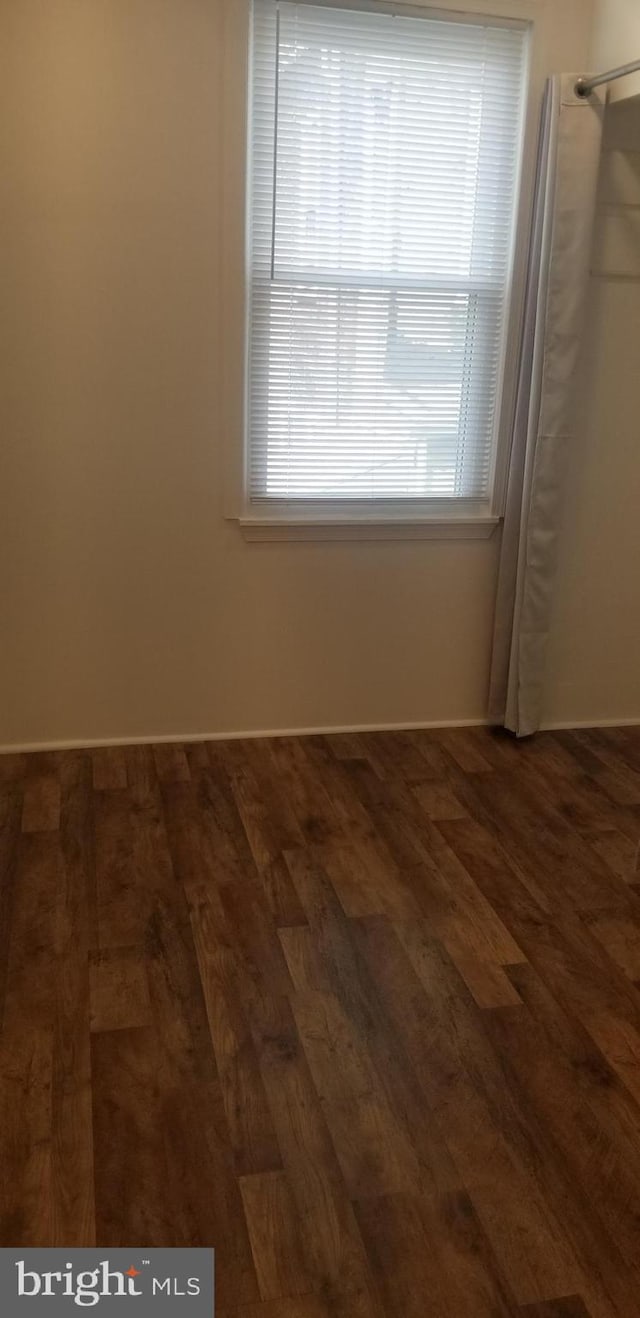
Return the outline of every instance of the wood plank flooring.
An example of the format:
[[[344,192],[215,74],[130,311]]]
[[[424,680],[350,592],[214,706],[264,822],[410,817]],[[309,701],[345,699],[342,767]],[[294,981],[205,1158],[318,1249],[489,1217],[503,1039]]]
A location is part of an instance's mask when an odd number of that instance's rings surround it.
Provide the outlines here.
[[[216,1246],[218,1318],[586,1318],[640,1317],[640,729],[544,734],[524,744],[483,729],[109,749],[0,757],[0,1245]]]

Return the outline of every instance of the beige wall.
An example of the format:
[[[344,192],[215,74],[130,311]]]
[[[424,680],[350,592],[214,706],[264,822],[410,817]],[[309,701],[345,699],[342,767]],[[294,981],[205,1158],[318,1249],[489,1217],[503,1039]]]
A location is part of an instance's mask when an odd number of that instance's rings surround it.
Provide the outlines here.
[[[548,722],[592,722],[598,720],[640,720],[640,367],[638,348],[640,341],[640,99],[611,104],[607,110],[598,207],[592,257],[592,272],[580,386],[578,434],[574,450],[573,478],[568,491],[549,659],[545,715]],[[638,14],[638,54],[640,58],[640,10]]]
[[[0,92],[2,259],[7,263],[1,332],[0,559],[0,744],[305,727],[483,718],[498,544],[494,541],[381,544],[246,544],[222,514],[222,343],[220,215],[221,119],[221,0],[6,0],[0,11]],[[559,0],[547,7],[546,64],[583,66],[588,8],[582,0]]]
[[[640,5],[637,0],[595,0],[590,69],[595,72],[601,72],[640,59]],[[611,84],[609,95],[612,101],[640,93],[640,72]]]

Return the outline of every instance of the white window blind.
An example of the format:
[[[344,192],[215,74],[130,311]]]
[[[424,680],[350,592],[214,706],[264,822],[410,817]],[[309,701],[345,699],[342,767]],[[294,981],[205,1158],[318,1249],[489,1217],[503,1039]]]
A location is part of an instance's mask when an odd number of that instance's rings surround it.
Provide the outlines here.
[[[490,497],[518,159],[525,34],[520,27],[340,9],[281,0],[254,0],[251,134],[248,488],[251,503],[311,506],[379,501],[428,510],[428,500],[482,500]]]

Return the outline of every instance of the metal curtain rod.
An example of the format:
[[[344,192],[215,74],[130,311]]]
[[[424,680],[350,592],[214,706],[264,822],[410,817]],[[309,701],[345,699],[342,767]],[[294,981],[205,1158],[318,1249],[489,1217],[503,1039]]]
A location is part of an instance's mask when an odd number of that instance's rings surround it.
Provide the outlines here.
[[[588,78],[584,77],[579,78],[575,87],[576,94],[582,97],[588,97],[596,86],[601,85],[628,75],[635,72],[640,71],[640,59],[596,76]]]

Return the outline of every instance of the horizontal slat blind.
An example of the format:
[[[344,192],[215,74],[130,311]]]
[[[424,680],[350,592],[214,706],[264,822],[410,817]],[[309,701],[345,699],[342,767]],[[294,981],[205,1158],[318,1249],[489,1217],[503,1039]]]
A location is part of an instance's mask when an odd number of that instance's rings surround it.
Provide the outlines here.
[[[251,140],[251,274],[248,477],[251,501],[416,501],[457,498],[482,499],[489,495],[517,168],[524,37],[519,28],[346,10],[278,0],[254,0]]]

